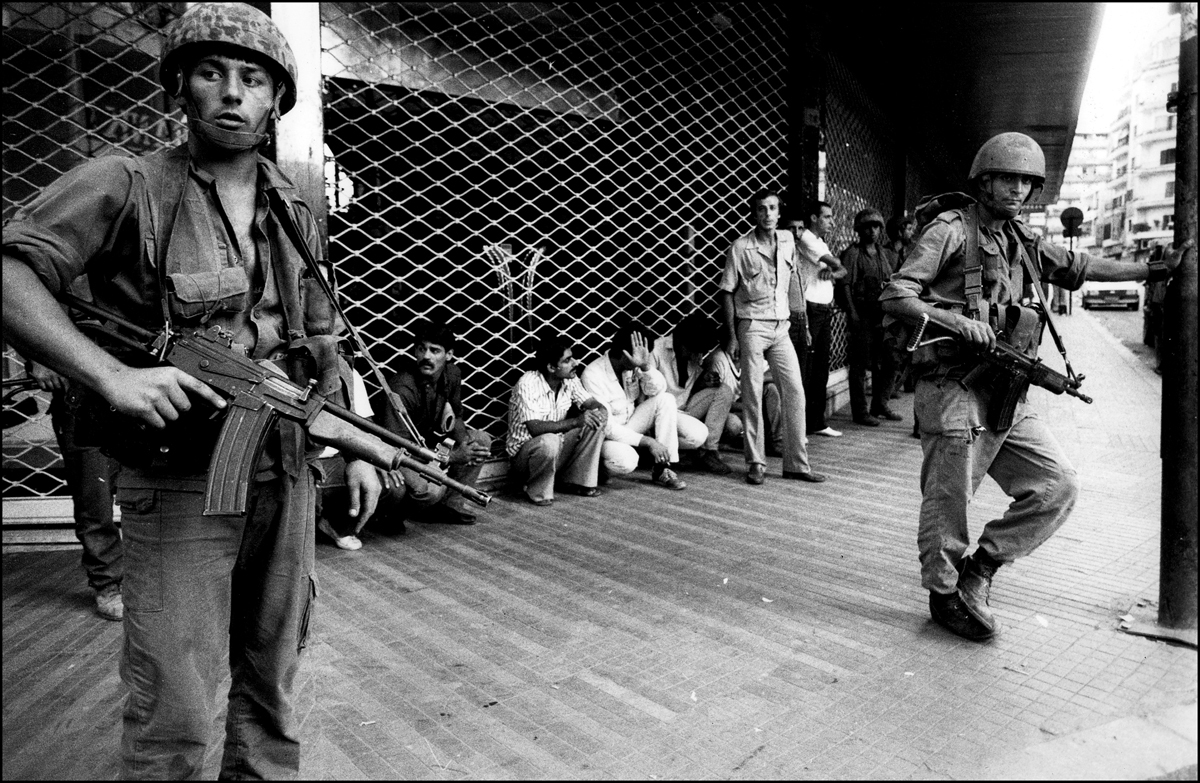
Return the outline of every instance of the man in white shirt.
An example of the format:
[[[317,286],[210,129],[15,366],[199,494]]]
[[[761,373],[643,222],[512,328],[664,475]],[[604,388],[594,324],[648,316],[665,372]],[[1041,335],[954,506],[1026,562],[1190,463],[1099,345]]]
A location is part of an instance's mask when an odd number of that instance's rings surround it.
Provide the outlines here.
[[[554,502],[554,489],[585,497],[594,497],[602,494],[598,487],[599,462],[608,416],[605,406],[585,391],[576,375],[577,363],[570,342],[557,334],[542,338],[536,352],[533,369],[526,372],[514,386],[510,401],[506,450],[511,459],[512,477],[522,481],[524,494],[534,505],[547,506]],[[581,412],[575,417],[566,416],[573,405]]]
[[[602,449],[602,460],[610,474],[627,474],[637,468],[639,447],[646,449],[653,459],[652,480],[656,485],[675,490],[685,489],[686,485],[671,466],[678,465],[680,449],[696,449],[705,442],[709,434],[703,422],[679,412],[675,396],[669,393],[662,373],[654,367],[649,344],[649,331],[634,322],[621,327],[611,341],[608,351],[585,368],[582,379],[584,388],[608,408],[609,418],[606,439]]]
[[[832,318],[835,310],[833,281],[845,276],[846,270],[832,253],[824,240],[833,227],[833,214],[830,204],[814,199],[806,210],[808,229],[801,220],[790,220],[786,226],[795,238],[800,260],[800,272],[802,277],[810,338],[807,346],[796,345],[798,360],[801,368],[806,399],[806,428],[808,433],[828,437],[839,437],[843,434],[828,425],[826,417]]]

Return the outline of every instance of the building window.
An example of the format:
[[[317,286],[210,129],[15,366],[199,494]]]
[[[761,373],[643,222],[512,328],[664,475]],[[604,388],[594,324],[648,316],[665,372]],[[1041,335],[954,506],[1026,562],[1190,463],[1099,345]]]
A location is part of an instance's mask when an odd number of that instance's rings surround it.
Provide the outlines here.
[[[1120,177],[1125,175],[1127,171],[1127,166],[1122,166],[1118,168],[1116,173],[1116,177]]]
[[[1165,193],[1165,197],[1170,198],[1175,195],[1175,180],[1166,183]]]
[[[1103,228],[1103,239],[1108,240],[1112,238],[1112,228],[1111,224],[1105,224]]]
[[[1125,198],[1125,202],[1127,203],[1133,200],[1133,190],[1131,189],[1126,191]]]
[[[1120,147],[1128,145],[1130,136],[1127,134],[1119,138],[1117,146]]]
[[[1176,161],[1176,148],[1161,150],[1160,157],[1160,165],[1174,164]]]
[[[1172,230],[1174,223],[1173,218],[1173,214],[1169,214],[1163,216],[1162,223],[1162,230]]]

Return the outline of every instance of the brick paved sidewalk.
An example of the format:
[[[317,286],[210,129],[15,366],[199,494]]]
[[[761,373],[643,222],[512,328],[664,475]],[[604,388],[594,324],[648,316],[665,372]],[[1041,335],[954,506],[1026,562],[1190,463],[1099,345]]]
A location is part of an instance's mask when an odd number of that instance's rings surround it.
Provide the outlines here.
[[[835,417],[846,437],[811,443],[813,465],[832,477],[822,486],[782,481],[774,458],[764,487],[752,488],[733,477],[686,473],[689,490],[673,494],[637,481],[614,480],[599,499],[564,498],[545,510],[502,497],[475,528],[412,524],[404,537],[367,530],[359,553],[318,546],[322,590],[313,643],[302,667],[303,775],[310,778],[970,778],[978,775],[1151,778],[1196,763],[1197,652],[1119,632],[1118,619],[1133,603],[1157,599],[1160,381],[1084,313],[1061,319],[1065,338],[1094,405],[1036,390],[1031,394],[1082,473],[1084,492],[1071,521],[1035,554],[999,572],[992,601],[1006,633],[987,646],[960,641],[930,623],[915,556],[919,443],[910,437],[910,399],[901,400],[907,421],[869,430]],[[4,778],[101,778],[115,776],[119,713],[119,626],[94,618],[74,552],[4,556]],[[1006,499],[988,479],[971,508],[973,531],[1004,508]]]

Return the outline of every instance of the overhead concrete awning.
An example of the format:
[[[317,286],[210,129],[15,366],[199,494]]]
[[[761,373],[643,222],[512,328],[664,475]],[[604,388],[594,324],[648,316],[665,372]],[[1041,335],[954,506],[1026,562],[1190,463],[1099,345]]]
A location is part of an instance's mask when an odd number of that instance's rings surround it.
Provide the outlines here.
[[[843,10],[828,10],[825,41],[857,74],[883,104],[892,106],[907,149],[932,159],[949,186],[961,189],[975,152],[990,136],[1007,131],[1022,131],[1037,140],[1046,153],[1047,177],[1041,203],[1057,201],[1078,120],[1080,106],[1103,16],[1102,3],[932,3],[875,5],[847,4]]]

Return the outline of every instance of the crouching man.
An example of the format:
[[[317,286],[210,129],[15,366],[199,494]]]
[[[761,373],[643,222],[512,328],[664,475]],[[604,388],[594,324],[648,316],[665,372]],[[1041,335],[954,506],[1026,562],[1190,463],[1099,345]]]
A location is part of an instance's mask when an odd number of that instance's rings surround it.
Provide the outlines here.
[[[426,320],[416,323],[409,356],[402,359],[402,368],[388,379],[388,386],[418,431],[414,434],[398,420],[391,406],[384,409],[384,426],[398,435],[410,438],[435,451],[440,447],[448,452],[446,469],[449,477],[473,487],[490,452],[493,439],[487,433],[467,427],[462,412],[462,373],[454,359],[457,340],[449,327]],[[394,513],[407,507],[425,512],[427,520],[455,524],[474,524],[477,516],[469,501],[460,494],[408,468],[399,468],[404,483],[395,482],[386,490],[380,509],[381,514]]]
[[[646,449],[653,460],[652,482],[667,489],[682,490],[687,486],[674,471],[680,460],[680,449],[696,449],[706,442],[709,433],[703,422],[679,412],[676,398],[668,391],[664,375],[654,367],[648,331],[639,324],[629,323],[619,329],[612,339],[607,352],[591,362],[583,372],[583,386],[607,407],[609,414],[607,438],[603,448],[603,465],[612,474],[627,474],[636,469],[639,459],[638,448]]]
[[[601,494],[598,485],[601,450],[608,421],[608,409],[586,392],[576,374],[577,361],[574,357],[572,344],[563,336],[551,335],[542,338],[536,350],[533,368],[523,374],[512,390],[509,406],[507,452],[511,459],[510,475],[513,483],[519,483],[526,498],[535,505],[548,506],[553,502],[555,489],[584,497],[594,497]],[[578,415],[568,417],[573,406],[579,411]]]

